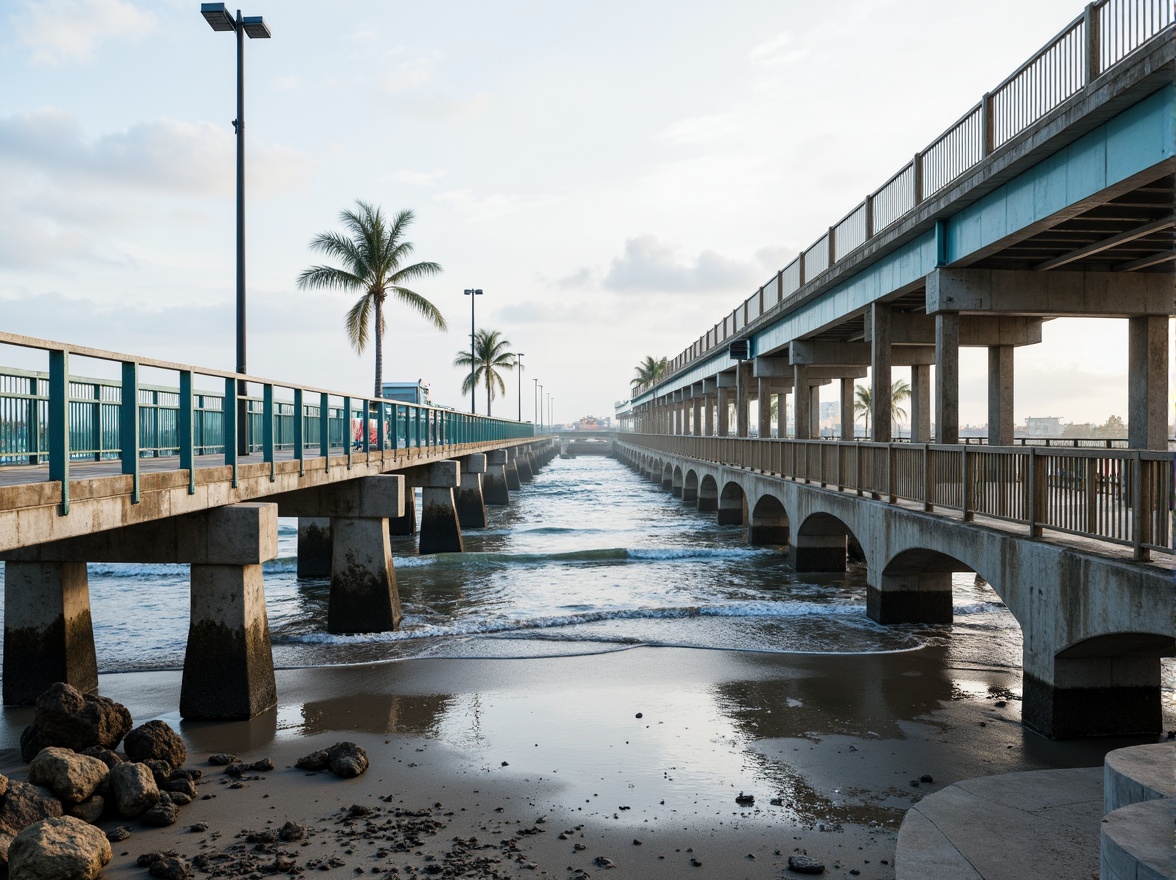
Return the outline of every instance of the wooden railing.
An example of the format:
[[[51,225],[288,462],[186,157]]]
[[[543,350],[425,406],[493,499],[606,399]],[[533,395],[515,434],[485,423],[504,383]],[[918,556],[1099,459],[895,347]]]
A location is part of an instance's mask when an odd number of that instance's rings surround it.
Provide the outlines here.
[[[1031,536],[1040,537],[1045,529],[1133,547],[1135,559],[1149,560],[1151,551],[1176,554],[1173,542],[1174,459],[1170,453],[1098,448],[1005,447],[680,436],[621,433],[618,443],[731,467],[746,468],[789,479],[893,502],[900,500],[921,504],[925,511],[940,509],[958,511],[967,522],[977,515],[1023,525]]]
[[[1173,27],[1176,17],[1172,0],[1095,0],[1046,45],[991,91],[909,162],[752,295],[775,308],[787,309],[802,289],[926,201],[933,198],[1018,135],[1048,115],[1137,50]],[[671,360],[665,379],[719,348],[746,328],[747,301]],[[634,392],[639,395],[650,389],[642,386]]]

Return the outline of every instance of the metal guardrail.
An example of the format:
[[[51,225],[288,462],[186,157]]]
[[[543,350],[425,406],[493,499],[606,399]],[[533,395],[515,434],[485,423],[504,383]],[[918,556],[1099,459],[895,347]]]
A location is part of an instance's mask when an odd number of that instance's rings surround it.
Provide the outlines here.
[[[748,299],[670,362],[665,379],[722,345],[746,325],[735,317],[746,314],[748,303],[755,299],[764,302],[763,314],[778,303],[786,308],[790,297],[927,200],[934,197],[1005,144],[1079,93],[1083,88],[1176,23],[1176,5],[1170,0],[1096,0],[1033,56],[990,92],[878,189],[874,191]],[[635,394],[645,393],[649,386],[636,388]]]
[[[1045,529],[1133,547],[1136,560],[1148,560],[1152,551],[1175,554],[1173,524],[1176,487],[1172,454],[1134,450],[915,444],[677,436],[623,433],[617,440],[651,450],[737,468],[749,468],[784,478],[888,500],[917,502],[926,510],[959,510],[966,522],[978,515],[1024,525],[1031,536],[1040,537]]]
[[[50,481],[62,482],[62,514],[69,510],[69,468],[71,462],[121,460],[123,474],[133,475],[132,502],[139,501],[139,460],[177,455],[180,469],[189,471],[189,492],[195,492],[195,457],[217,453],[237,476],[239,401],[244,400],[250,451],[261,453],[262,461],[273,464],[278,450],[291,450],[302,471],[308,461],[337,451],[340,456],[389,450],[450,451],[462,446],[536,436],[531,424],[334,391],[0,332],[0,343],[49,353],[48,373],[0,368],[0,468],[48,464]],[[121,382],[69,375],[70,354],[120,364]],[[139,369],[145,367],[177,373],[176,387],[139,385]],[[223,381],[223,391],[196,389],[197,377]],[[259,386],[260,396],[239,396],[239,384]]]

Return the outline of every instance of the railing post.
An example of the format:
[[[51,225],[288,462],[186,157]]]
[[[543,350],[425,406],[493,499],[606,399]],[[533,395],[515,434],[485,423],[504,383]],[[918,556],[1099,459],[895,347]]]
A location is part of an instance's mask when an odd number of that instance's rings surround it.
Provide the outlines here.
[[[93,384],[93,398],[91,422],[91,442],[93,450],[93,461],[102,461],[103,442],[102,431],[102,383],[96,380]]]
[[[920,151],[915,153],[912,163],[913,207],[917,207],[923,199],[923,171],[921,159],[922,155]]]
[[[177,420],[179,433],[179,449],[180,469],[188,471],[188,495],[195,494],[195,451],[193,406],[194,402],[193,375],[191,371],[184,370],[179,372],[179,407]]]
[[[874,218],[873,213],[874,194],[866,195],[864,202],[865,220],[865,240],[867,241],[873,237],[874,233]]]
[[[1133,464],[1132,485],[1132,518],[1133,556],[1136,561],[1150,561],[1150,550],[1147,545],[1152,541],[1152,523],[1151,480],[1145,479],[1144,464],[1140,451],[1135,450],[1131,459]]]
[[[320,413],[319,436],[320,453],[324,458],[324,470],[329,470],[330,446],[329,421],[329,395],[325,393],[320,393]]]
[[[975,455],[968,455],[968,444],[964,443],[961,447],[961,466],[962,490],[961,494],[962,514],[963,521],[970,522],[974,520],[974,500],[973,473]]]
[[[299,464],[299,476],[304,475],[305,471],[304,461],[305,453],[304,397],[302,389],[296,387],[293,391],[294,422],[293,427],[293,454]]]
[[[828,267],[831,268],[836,261],[836,226],[830,226],[828,232]]]
[[[59,510],[61,515],[69,515],[69,463],[70,455],[69,432],[69,400],[68,353],[63,350],[50,350],[49,355],[49,402],[48,415],[50,450],[49,475],[50,481],[61,481],[61,502]]]
[[[1084,84],[1088,85],[1101,74],[1101,30],[1098,3],[1092,2],[1087,4],[1084,10],[1085,49],[1084,54]]]
[[[349,471],[352,466],[352,449],[354,445],[350,424],[351,418],[351,396],[345,396],[342,401],[342,414],[344,445],[346,453],[346,466]]]
[[[40,464],[40,428],[39,379],[35,374],[29,378],[29,397],[26,420],[26,432],[28,436],[28,463],[32,465]]]
[[[887,445],[887,492],[888,502],[892,504],[896,502],[896,460],[898,452],[897,446],[892,443]]]
[[[981,102],[981,155],[986,157],[993,152],[995,135],[994,128],[994,116],[993,97],[991,93],[986,92],[983,96]]]
[[[122,474],[132,476],[131,504],[140,504],[139,444],[139,413],[137,364],[133,362],[122,362],[121,394],[119,414],[119,442]],[[101,413],[99,404],[99,423],[101,420]]]
[[[1038,455],[1036,447],[1029,447],[1028,488],[1028,501],[1026,515],[1030,537],[1037,538],[1042,537],[1043,529],[1039,523],[1048,518],[1047,505],[1045,464],[1048,458]]]
[[[225,380],[225,392],[223,406],[224,438],[224,451],[225,463],[232,468],[232,488],[238,488],[238,435],[242,427],[238,424],[241,410],[238,406],[238,384],[236,379],[229,378]]]
[[[935,482],[934,455],[929,444],[924,443],[922,447],[923,483],[923,510],[929,512],[933,511],[935,498]]]
[[[262,442],[263,462],[270,464],[270,482],[275,481],[275,448],[274,425],[275,419],[273,385],[266,382],[263,386],[262,427]]]

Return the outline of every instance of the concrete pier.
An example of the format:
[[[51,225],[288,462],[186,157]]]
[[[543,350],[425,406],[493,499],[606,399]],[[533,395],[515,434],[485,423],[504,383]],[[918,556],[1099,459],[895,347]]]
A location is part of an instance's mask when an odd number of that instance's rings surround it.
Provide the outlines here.
[[[297,563],[297,577],[302,578],[326,578],[330,576],[332,548],[330,534],[330,517],[299,517],[298,524]]]
[[[415,489],[414,484],[410,482],[406,475],[403,496],[403,513],[397,516],[389,516],[387,523],[387,530],[389,535],[393,537],[405,537],[417,534],[415,495]]]
[[[467,456],[461,460],[461,469],[460,484],[455,496],[459,524],[462,529],[476,529],[485,528],[487,521],[486,508],[483,495],[482,479],[487,467],[485,455],[481,453]]]
[[[521,488],[521,482],[517,467],[517,454],[514,448],[507,450],[507,459],[504,470],[507,486],[509,491],[519,491]]]
[[[528,447],[520,447],[516,463],[518,475],[520,482],[525,484],[531,482],[533,478],[533,472],[531,464],[531,454]]]
[[[889,624],[913,623],[950,624],[953,618],[951,572],[927,571],[913,571],[880,575],[880,586],[867,585],[867,615],[878,623]]]
[[[506,450],[494,450],[486,453],[486,472],[483,478],[483,494],[486,505],[495,506],[504,506],[509,504],[509,491],[506,479],[505,469],[507,458]]]
[[[453,491],[460,486],[459,465],[458,461],[444,461],[431,464],[424,471],[422,491],[422,515],[419,542],[419,552],[423,555],[435,553],[454,552],[463,552],[462,536]]]

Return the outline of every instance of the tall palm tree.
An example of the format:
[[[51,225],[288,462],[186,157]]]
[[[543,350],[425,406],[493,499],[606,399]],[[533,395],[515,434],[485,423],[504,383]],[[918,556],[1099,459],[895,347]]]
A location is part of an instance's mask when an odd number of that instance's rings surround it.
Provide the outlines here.
[[[470,351],[459,352],[454,361],[454,366],[464,367],[467,371],[463,383],[462,392],[473,394],[478,384],[483,381],[486,385],[487,405],[487,416],[491,415],[491,405],[496,390],[505,394],[505,385],[499,371],[500,369],[513,370],[516,364],[516,358],[511,348],[511,343],[500,335],[498,331],[480,329],[475,336],[473,359]]]
[[[664,357],[657,359],[651,356],[647,356],[636,368],[635,376],[631,381],[631,387],[652,384],[663,377],[668,367],[668,358]]]
[[[905,421],[907,416],[906,410],[900,406],[903,401],[910,398],[911,392],[909,384],[904,380],[899,379],[893,382],[891,392],[891,416],[893,421],[898,422]],[[857,384],[855,388],[854,410],[858,417],[865,416],[865,434],[869,439],[872,398],[871,388],[867,385]]]
[[[438,309],[428,300],[404,285],[409,282],[441,273],[442,267],[433,261],[405,264],[415,247],[403,237],[415,218],[411,210],[400,211],[388,220],[379,207],[357,200],[355,211],[345,210],[339,214],[347,233],[328,232],[317,235],[310,243],[311,249],[338,260],[343,268],[326,265],[313,266],[300,273],[297,286],[304,289],[337,289],[346,292],[360,292],[361,296],[345,317],[345,331],[357,353],[362,354],[369,340],[369,324],[375,328],[375,370],[374,397],[382,396],[383,339],[386,328],[384,310],[386,300],[390,296],[422,315],[438,329],[446,330],[446,322]]]

